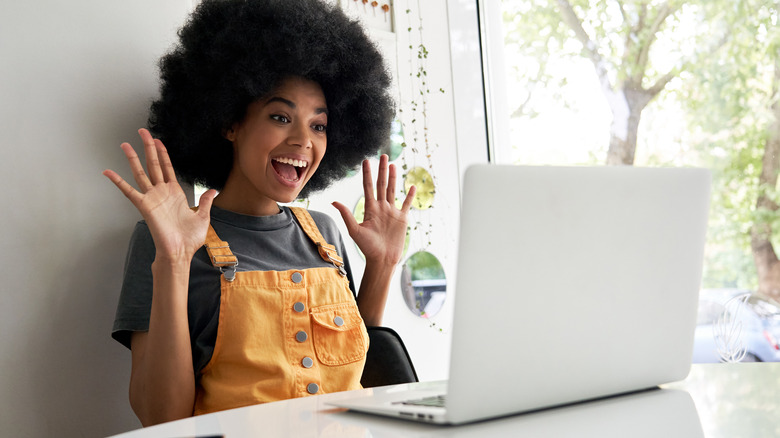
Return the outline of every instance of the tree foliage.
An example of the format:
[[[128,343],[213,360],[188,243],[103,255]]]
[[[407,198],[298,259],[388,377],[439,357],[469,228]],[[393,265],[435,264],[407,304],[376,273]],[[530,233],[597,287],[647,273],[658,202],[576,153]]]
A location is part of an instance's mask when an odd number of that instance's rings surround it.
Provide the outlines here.
[[[565,89],[568,77],[556,74],[556,63],[587,59],[595,74],[594,87],[599,87],[611,110],[610,143],[602,160],[608,164],[633,164],[642,112],[653,101],[684,107],[688,125],[684,141],[697,158],[695,164],[710,167],[714,174],[713,197],[704,287],[758,287],[767,294],[780,297],[780,265],[774,252],[780,230],[777,208],[779,197],[777,174],[780,167],[780,110],[777,99],[780,76],[780,27],[778,23],[778,0],[503,0],[505,45],[509,55],[523,60],[509,73],[522,85],[512,117],[533,118],[541,111],[537,95],[552,96],[564,105],[571,105],[565,93],[548,91]]]
[[[530,0],[505,2],[504,22],[507,48],[529,61],[529,68],[516,69],[513,73],[520,81],[529,84],[528,92],[512,115],[534,115],[535,111],[530,104],[533,90],[540,86],[549,86],[552,78],[547,69],[552,53],[556,57],[582,57],[590,61],[597,78],[600,89],[614,117],[610,129],[610,140],[605,160],[607,164],[630,165],[634,163],[639,123],[644,108],[691,64],[721,46],[726,31],[720,26],[713,27],[721,13],[721,2],[702,0],[670,0],[664,1],[642,0]],[[684,26],[690,21],[690,16],[706,16],[708,27]]]
[[[722,50],[693,67],[679,96],[687,104],[691,128],[700,131],[696,148],[709,152],[707,165],[715,172],[714,179],[712,225],[709,242],[723,250],[712,255],[705,281],[729,280],[737,286],[758,289],[765,294],[780,299],[780,269],[775,252],[780,224],[777,213],[777,175],[780,168],[780,127],[778,123],[778,86],[780,82],[780,29],[778,25],[779,2],[762,0],[741,0],[730,2],[728,39]],[[729,272],[727,263],[733,263],[744,270],[732,270],[732,279],[723,278],[723,273]]]

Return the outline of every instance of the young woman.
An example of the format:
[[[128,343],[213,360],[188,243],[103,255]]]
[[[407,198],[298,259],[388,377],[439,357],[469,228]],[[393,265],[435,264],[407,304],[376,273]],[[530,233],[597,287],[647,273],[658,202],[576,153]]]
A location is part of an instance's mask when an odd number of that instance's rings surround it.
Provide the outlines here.
[[[161,60],[162,82],[160,99],[152,104],[149,130],[141,129],[147,171],[129,143],[122,145],[138,188],[134,188],[111,169],[103,172],[139,210],[145,219],[137,224],[129,248],[122,291],[112,336],[132,349],[131,405],[144,425],[267,401],[358,388],[368,345],[365,325],[380,325],[393,270],[401,258],[413,188],[399,209],[395,207],[396,169],[381,156],[375,189],[367,160],[387,141],[394,107],[387,91],[390,81],[380,55],[358,24],[349,20],[338,8],[316,0],[203,0],[180,32],[180,44]],[[326,214],[280,206],[328,185],[362,162],[366,206],[364,222],[358,224],[347,207],[334,201],[351,236],[367,259],[359,293],[355,292],[343,242],[335,224]],[[190,209],[176,176],[212,187],[201,196],[198,209]]]

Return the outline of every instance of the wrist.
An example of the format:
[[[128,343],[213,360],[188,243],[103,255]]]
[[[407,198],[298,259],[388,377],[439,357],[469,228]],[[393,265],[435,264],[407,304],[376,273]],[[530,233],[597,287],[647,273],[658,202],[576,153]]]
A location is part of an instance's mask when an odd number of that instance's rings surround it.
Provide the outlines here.
[[[364,277],[367,275],[379,281],[385,280],[389,282],[395,271],[395,269],[398,263],[391,260],[383,259],[366,259],[366,262],[364,272]]]
[[[387,272],[392,273],[400,260],[396,260],[393,258],[366,258],[366,269],[374,270],[380,272]]]
[[[166,254],[156,253],[152,266],[153,271],[162,269],[169,270],[174,272],[182,270],[189,272],[189,268],[192,260],[193,255],[181,254]]]

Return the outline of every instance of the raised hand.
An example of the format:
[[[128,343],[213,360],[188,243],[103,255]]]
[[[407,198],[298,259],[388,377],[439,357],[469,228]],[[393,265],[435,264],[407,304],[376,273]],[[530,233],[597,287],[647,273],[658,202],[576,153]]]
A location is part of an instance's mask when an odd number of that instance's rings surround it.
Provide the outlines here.
[[[154,139],[146,129],[140,129],[139,134],[144,144],[144,151],[148,173],[145,172],[140,160],[130,144],[124,142],[121,147],[125,154],[138,187],[138,191],[112,170],[106,170],[102,173],[110,179],[140,212],[148,225],[155,244],[158,258],[163,257],[172,260],[190,260],[199,247],[204,243],[209,221],[209,214],[212,202],[216,194],[215,190],[209,190],[200,197],[200,207],[196,212],[190,209],[185,195],[176,178],[175,173],[166,149],[160,140]]]
[[[346,225],[349,234],[366,257],[367,264],[374,263],[385,266],[394,266],[399,262],[402,255],[407,228],[407,215],[417,189],[412,185],[400,209],[396,208],[395,201],[396,179],[396,167],[392,164],[388,165],[388,155],[381,155],[376,183],[376,197],[374,193],[371,170],[368,160],[364,161],[362,167],[365,198],[365,211],[363,223],[358,224],[349,209],[341,203],[336,202],[332,203],[339,211]]]

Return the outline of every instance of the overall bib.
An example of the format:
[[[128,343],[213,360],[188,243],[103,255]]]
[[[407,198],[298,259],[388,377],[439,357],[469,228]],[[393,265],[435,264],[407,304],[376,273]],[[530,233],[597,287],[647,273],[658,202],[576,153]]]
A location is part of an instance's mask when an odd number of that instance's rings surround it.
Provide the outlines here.
[[[218,330],[213,355],[203,370],[196,391],[194,414],[198,415],[248,405],[316,394],[358,389],[368,347],[368,335],[346,277],[342,259],[338,256],[334,246],[326,243],[308,212],[301,208],[291,208],[304,231],[316,246],[321,257],[335,266],[285,271],[254,271],[236,272],[237,259],[230,250],[227,242],[221,241],[210,225],[205,245],[212,264],[222,270]]]

